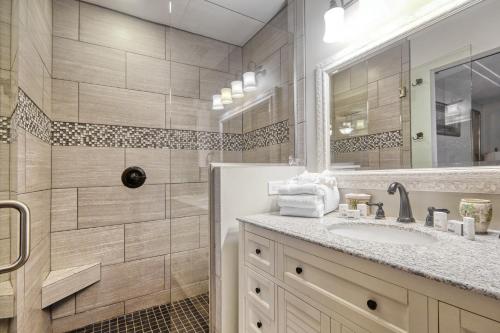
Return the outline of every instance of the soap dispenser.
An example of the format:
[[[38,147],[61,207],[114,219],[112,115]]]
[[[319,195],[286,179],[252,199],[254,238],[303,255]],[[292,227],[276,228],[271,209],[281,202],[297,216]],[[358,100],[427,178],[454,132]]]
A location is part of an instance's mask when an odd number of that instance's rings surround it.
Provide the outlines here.
[[[443,212],[449,214],[450,214],[450,211],[448,209],[444,208],[438,209],[434,207],[428,207],[428,214],[426,218],[425,226],[432,227],[434,226],[434,212]]]

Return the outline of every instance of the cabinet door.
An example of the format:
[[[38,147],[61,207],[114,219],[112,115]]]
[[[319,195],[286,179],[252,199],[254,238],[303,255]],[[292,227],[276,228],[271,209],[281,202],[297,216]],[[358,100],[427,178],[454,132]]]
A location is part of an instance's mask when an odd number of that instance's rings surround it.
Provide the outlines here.
[[[331,333],[370,333],[370,332],[349,321],[343,317],[339,315],[336,314],[334,319],[331,320]]]
[[[439,303],[439,333],[496,333],[500,332],[500,323],[492,320],[469,312],[444,303]]]
[[[282,333],[330,333],[330,318],[313,307],[295,296],[286,291],[281,290],[280,293],[281,319],[280,317],[279,332]]]

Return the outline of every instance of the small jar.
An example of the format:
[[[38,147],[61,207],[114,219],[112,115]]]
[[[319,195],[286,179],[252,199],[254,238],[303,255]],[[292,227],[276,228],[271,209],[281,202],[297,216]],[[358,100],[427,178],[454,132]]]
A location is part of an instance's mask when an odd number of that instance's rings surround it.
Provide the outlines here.
[[[492,220],[492,204],[490,200],[478,199],[461,199],[460,206],[459,210],[462,217],[470,217],[475,219],[475,230],[476,234],[486,234],[488,230],[490,224]]]

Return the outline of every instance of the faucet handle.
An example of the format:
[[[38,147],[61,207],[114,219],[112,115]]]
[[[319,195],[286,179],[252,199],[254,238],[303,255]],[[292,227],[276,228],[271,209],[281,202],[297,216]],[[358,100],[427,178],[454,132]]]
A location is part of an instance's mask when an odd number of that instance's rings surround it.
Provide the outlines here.
[[[383,205],[385,205],[381,202],[377,203],[368,203],[367,205],[371,207],[372,206],[377,206],[378,208],[376,212],[375,219],[385,219],[385,213],[383,209]]]

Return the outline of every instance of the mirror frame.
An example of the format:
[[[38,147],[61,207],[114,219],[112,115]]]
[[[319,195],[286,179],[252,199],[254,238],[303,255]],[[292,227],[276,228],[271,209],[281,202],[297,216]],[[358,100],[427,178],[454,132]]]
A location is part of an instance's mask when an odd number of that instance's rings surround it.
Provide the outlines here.
[[[444,168],[410,169],[397,169],[362,171],[337,171],[340,188],[386,190],[387,184],[396,178],[405,184],[412,191],[428,191],[500,194],[500,166],[490,166],[488,167],[466,167]],[[316,138],[317,159],[316,164],[319,170],[329,169],[331,165],[330,146],[330,75],[383,50],[415,33],[484,1],[485,0],[473,0],[446,8],[439,12],[435,12],[414,22],[408,23],[392,34],[373,41],[365,45],[353,48],[330,57],[319,63],[315,70],[315,100],[317,133]]]

